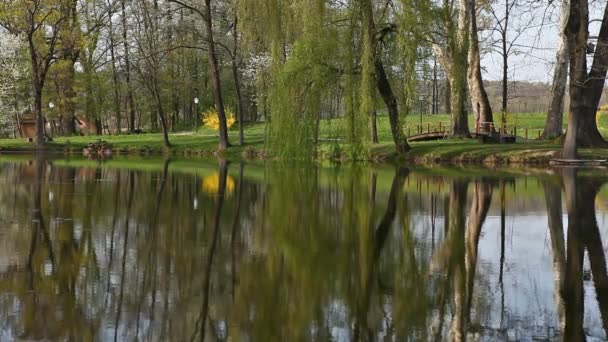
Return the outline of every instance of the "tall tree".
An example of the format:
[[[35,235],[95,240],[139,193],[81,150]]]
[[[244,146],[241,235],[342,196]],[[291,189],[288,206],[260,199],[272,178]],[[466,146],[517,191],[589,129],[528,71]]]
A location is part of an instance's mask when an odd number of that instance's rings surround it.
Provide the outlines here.
[[[135,133],[135,105],[133,93],[133,89],[131,79],[131,73],[130,52],[128,36],[128,23],[126,6],[128,0],[121,0],[121,16],[122,34],[124,61],[124,67],[127,95],[126,99],[128,108],[128,128],[130,133]]]
[[[456,9],[451,1],[444,1],[442,9],[440,9],[445,33],[444,37],[435,40],[433,44],[433,50],[439,62],[447,73],[450,87],[451,129],[451,135],[457,137],[468,137],[470,133],[468,126],[468,118],[466,108],[466,99],[468,62],[468,58],[470,38],[470,24],[472,8],[472,3],[468,0],[459,0]],[[453,15],[455,8],[457,12],[456,21]],[[445,44],[445,48],[440,47]]]
[[[27,42],[29,52],[31,68],[31,81],[34,98],[34,111],[36,118],[36,144],[39,148],[45,145],[44,124],[44,117],[42,111],[42,95],[49,69],[55,60],[59,51],[58,42],[61,28],[67,17],[66,9],[70,4],[65,0],[17,0],[13,1],[0,3],[0,24],[14,34],[23,35]]]
[[[569,14],[570,0],[562,0],[561,10],[559,22],[559,40],[550,98],[547,116],[545,126],[543,133],[543,138],[548,139],[553,139],[559,137],[563,134],[563,128],[564,100],[567,81],[568,65],[568,42],[565,30],[568,22]]]
[[[61,48],[61,53],[57,62],[57,67],[61,66],[57,72],[59,74],[61,91],[60,92],[59,107],[62,118],[61,122],[64,135],[71,135],[75,133],[76,129],[76,115],[75,64],[79,60],[82,49],[82,36],[81,25],[78,10],[78,0],[70,0],[65,3],[66,20],[63,21],[59,41]]]
[[[153,2],[145,1],[140,1],[137,19],[139,30],[134,36],[140,56],[138,63],[133,64],[137,67],[137,71],[141,76],[145,85],[154,99],[154,109],[150,112],[157,114],[160,119],[162,128],[164,145],[167,147],[171,146],[168,134],[169,129],[167,120],[163,94],[162,74],[164,70],[166,55],[165,51],[168,47],[168,43],[162,33],[161,22],[161,10],[157,0],[153,0]],[[151,124],[156,120],[156,115],[152,115]]]
[[[469,65],[468,76],[468,84],[472,107],[476,121],[476,125],[480,123],[493,123],[493,113],[483,81],[481,71],[481,64],[477,18],[477,9],[475,0],[471,0],[470,38],[470,42],[468,58]],[[489,127],[483,126],[479,128],[486,131]]]
[[[207,47],[207,52],[208,60],[212,82],[212,86],[216,109],[218,113],[219,125],[219,148],[224,149],[230,146],[228,135],[226,112],[222,92],[221,78],[213,26],[213,18],[211,0],[204,0],[204,6],[201,8],[185,0],[167,0],[170,2],[175,3],[196,13],[202,18],[205,26],[205,39]]]
[[[121,108],[121,89],[118,72],[117,48],[113,18],[113,16],[116,11],[112,2],[112,0],[107,0],[107,6],[109,14],[109,18],[107,22],[108,50],[109,48],[113,87],[113,107],[115,118],[116,134],[120,133],[122,129],[121,123],[122,119]]]
[[[570,58],[570,114],[568,120],[568,127],[564,143],[563,157],[567,159],[577,159],[577,147],[608,147],[608,143],[603,138],[598,129],[596,120],[597,112],[603,89],[608,68],[608,4],[605,8],[591,67],[588,70],[587,58],[589,43],[589,5],[588,0],[571,0],[570,5],[569,17],[566,27],[566,34],[568,42],[568,50]]]
[[[510,57],[521,52],[520,48],[524,46],[519,41],[524,37],[524,33],[530,29],[534,24],[537,17],[532,10],[535,4],[523,2],[520,0],[506,0],[496,2],[488,8],[495,21],[495,26],[492,31],[493,37],[491,44],[493,51],[497,53],[502,59],[501,109],[503,123],[506,119],[506,113],[508,112],[509,90],[509,69]]]
[[[12,135],[15,139],[19,133],[20,134],[18,117],[20,106],[25,97],[20,94],[20,87],[27,82],[28,75],[27,60],[24,55],[25,41],[20,37],[12,34],[0,28],[0,46],[3,46],[0,50],[0,134],[4,136]]]
[[[367,87],[365,79],[368,77],[369,81],[375,80],[376,86],[387,108],[389,117],[391,132],[396,149],[398,153],[405,153],[411,149],[403,133],[399,116],[398,102],[390,84],[381,55],[382,41],[378,41],[385,36],[376,34],[376,25],[374,21],[374,12],[372,0],[362,0],[361,4],[363,31],[364,42],[362,63],[363,81],[363,86]],[[369,114],[373,113],[373,109],[370,108],[364,112]],[[373,101],[373,95],[370,98],[363,101]]]

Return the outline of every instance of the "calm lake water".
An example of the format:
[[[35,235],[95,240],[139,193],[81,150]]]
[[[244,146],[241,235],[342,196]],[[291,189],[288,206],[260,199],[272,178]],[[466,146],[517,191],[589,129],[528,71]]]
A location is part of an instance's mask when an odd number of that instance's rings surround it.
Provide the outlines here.
[[[28,160],[24,158],[0,161],[0,340],[145,341],[380,341],[456,341],[605,340],[608,327],[608,279],[605,252],[608,246],[608,190],[605,170],[485,171],[477,169],[425,169],[350,167],[333,168],[297,165],[227,163],[214,161],[115,160],[101,164],[83,160]]]

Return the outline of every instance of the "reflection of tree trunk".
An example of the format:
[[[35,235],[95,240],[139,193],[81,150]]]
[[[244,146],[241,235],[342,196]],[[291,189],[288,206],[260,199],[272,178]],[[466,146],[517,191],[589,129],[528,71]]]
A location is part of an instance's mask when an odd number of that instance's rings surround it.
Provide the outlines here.
[[[60,210],[59,215],[66,219],[58,224],[57,231],[57,248],[59,260],[58,266],[60,271],[57,280],[58,289],[62,292],[67,294],[73,291],[76,275],[73,271],[78,269],[78,262],[79,256],[77,243],[74,239],[74,222],[73,215],[76,169],[72,168],[61,168],[57,170],[60,177],[61,185],[61,192],[59,197],[60,205]]]
[[[220,173],[217,196],[217,201],[214,216],[214,228],[211,243],[209,250],[205,271],[205,278],[203,286],[203,301],[199,317],[197,321],[197,327],[200,321],[199,331],[200,335],[200,341],[204,341],[206,336],[205,332],[206,328],[209,306],[210,289],[211,279],[211,273],[217,242],[219,235],[221,215],[224,200],[227,178],[227,162],[224,160],[220,160]]]
[[[121,175],[122,173],[119,169],[116,173],[117,177],[115,184],[114,205],[112,220],[112,226],[111,230],[110,243],[108,255],[109,261],[108,259],[107,274],[106,293],[104,303],[104,309],[107,308],[108,300],[110,292],[111,278],[111,274],[114,257],[114,244],[115,232],[118,219],[118,210],[120,201],[121,187]]]
[[[164,160],[163,169],[160,187],[157,193],[155,208],[153,215],[153,221],[152,229],[156,230],[158,223],[158,219],[162,202],[162,197],[164,190],[166,186],[166,182],[168,175],[168,169],[171,162],[170,158]]]
[[[590,178],[577,177],[576,170],[568,169],[563,171],[568,211],[568,256],[566,273],[567,277],[563,291],[566,298],[566,336],[578,336],[582,333],[584,309],[582,281],[582,273],[577,273],[573,271],[582,271],[583,265],[583,247],[587,248],[592,274],[604,330],[608,337],[608,277],[606,269],[606,260],[598,225],[596,219],[596,213],[594,203],[601,184]],[[574,246],[572,254],[570,253],[571,239]],[[579,299],[581,304],[577,303],[575,299]],[[572,282],[577,283],[574,287]]]
[[[602,320],[605,336],[608,337],[608,276],[606,266],[606,259],[598,226],[595,220],[595,209],[594,211],[594,215],[588,219],[594,221],[594,222],[585,227],[585,244],[587,248],[593,280]],[[593,205],[587,205],[594,210]]]
[[[375,243],[374,250],[374,259],[378,258],[388,235],[391,225],[395,218],[396,213],[397,197],[399,191],[403,185],[408,173],[408,170],[400,168],[396,172],[393,180],[386,210],[376,230],[374,239]]]
[[[450,247],[450,267],[452,276],[453,306],[453,316],[449,336],[450,341],[464,341],[466,337],[466,325],[465,312],[467,300],[466,298],[465,259],[465,208],[467,196],[467,181],[457,179],[452,182],[450,194],[449,227],[448,235],[446,239]]]
[[[232,227],[231,238],[231,258],[232,286],[232,299],[234,302],[235,294],[235,290],[237,281],[236,270],[236,264],[237,252],[236,248],[238,233],[238,229],[241,223],[240,220],[241,203],[243,188],[244,168],[244,164],[242,161],[239,166],[239,176],[238,189],[237,193],[235,214]]]
[[[566,262],[562,217],[562,208],[561,187],[544,180],[543,184],[548,217],[548,223],[552,249],[553,268],[555,284],[554,299],[556,304],[560,329],[564,329],[564,305],[560,290],[563,286]]]
[[[135,176],[133,172],[129,172],[128,179],[129,185],[127,205],[126,214],[124,239],[123,244],[123,252],[121,268],[121,272],[120,289],[116,312],[114,331],[114,341],[118,341],[118,331],[120,323],[121,318],[123,301],[124,295],[124,290],[126,275],[126,261],[128,245],[129,232],[131,208],[132,208],[134,188],[134,178]]]
[[[47,246],[53,272],[55,272],[56,264],[54,252],[51,244],[51,240],[47,230],[42,212],[42,188],[45,164],[45,160],[38,154],[35,161],[36,173],[36,179],[34,184],[33,197],[33,206],[32,219],[34,227],[32,234],[32,240],[29,253],[28,262],[29,273],[30,277],[29,281],[30,289],[33,289],[33,277],[35,273],[34,255],[39,245],[39,236],[42,235],[43,241]]]
[[[583,272],[584,246],[582,239],[582,232],[588,223],[589,218],[584,215],[589,213],[590,203],[593,203],[594,198],[594,194],[585,193],[585,187],[581,184],[577,184],[576,173],[575,169],[564,169],[563,174],[566,196],[566,204],[568,211],[568,228],[566,269],[562,292],[564,298],[565,312],[564,341],[584,341],[585,337],[583,329],[584,311]],[[590,194],[593,198],[589,198]]]
[[[363,297],[357,309],[357,323],[355,325],[353,341],[361,340],[360,331],[365,330],[371,299],[373,287],[372,282],[376,275],[378,261],[390,231],[390,228],[395,219],[397,210],[397,202],[398,194],[408,174],[408,170],[402,168],[398,168],[393,179],[388,201],[387,208],[373,236],[373,253],[369,262],[368,273],[365,277],[363,293]],[[363,327],[359,326],[361,322],[365,325]],[[372,191],[376,190],[372,187]]]
[[[171,161],[169,158],[164,160],[160,184],[156,197],[156,201],[152,215],[153,218],[150,225],[151,234],[152,234],[149,248],[147,261],[143,271],[144,273],[142,284],[148,283],[152,284],[150,306],[149,324],[154,326],[154,309],[156,302],[156,291],[157,282],[156,280],[157,270],[158,234],[159,218],[164,190],[166,186],[168,174],[168,169]],[[136,325],[136,336],[138,336],[141,308],[147,296],[146,290],[142,289],[139,304],[138,302]]]
[[[487,216],[492,199],[493,189],[492,184],[482,181],[475,181],[472,205],[470,210],[466,238],[466,247],[465,256],[466,260],[467,288],[467,305],[466,320],[470,323],[470,317],[475,278],[478,253],[478,246],[481,230]]]
[[[504,316],[505,311],[504,308],[504,303],[505,299],[503,278],[504,274],[505,254],[506,227],[506,193],[504,180],[500,180],[500,203],[501,209],[500,222],[501,226],[500,239],[500,256],[499,279],[499,284],[501,292],[501,327],[503,326]]]

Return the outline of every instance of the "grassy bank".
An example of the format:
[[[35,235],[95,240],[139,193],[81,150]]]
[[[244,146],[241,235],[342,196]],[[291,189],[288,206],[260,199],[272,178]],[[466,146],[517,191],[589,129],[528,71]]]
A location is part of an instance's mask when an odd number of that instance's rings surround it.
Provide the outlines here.
[[[521,113],[507,116],[507,122],[510,127],[516,126],[521,136],[526,128],[531,139],[514,144],[482,144],[478,141],[470,139],[446,140],[412,143],[412,150],[407,156],[401,157],[402,161],[424,164],[449,163],[492,164],[543,164],[557,155],[562,146],[557,142],[537,141],[533,139],[544,126],[545,115],[541,113]],[[58,137],[48,146],[51,151],[80,154],[87,144],[101,139],[111,144],[115,153],[141,155],[167,153],[190,156],[203,155],[219,155],[229,158],[241,158],[245,153],[254,157],[264,149],[264,138],[265,126],[262,122],[245,126],[245,145],[231,147],[221,152],[217,151],[217,133],[201,127],[197,132],[178,132],[170,134],[171,148],[167,149],[163,146],[162,134],[158,133],[135,135]],[[329,159],[338,147],[342,150],[347,150],[341,141],[344,122],[339,119],[322,121],[320,138],[328,141],[320,146],[321,159]],[[372,160],[391,160],[395,158],[388,120],[385,116],[379,116],[378,131],[380,143],[370,146],[370,155]],[[0,151],[5,152],[29,152],[35,147],[24,139],[0,139]],[[439,122],[448,123],[450,118],[446,115],[423,115],[423,125],[438,126]],[[583,157],[608,158],[608,150],[582,150]],[[599,122],[600,131],[608,137],[608,115],[603,115]],[[413,131],[419,124],[420,117],[413,117],[406,118],[406,126]],[[229,135],[232,143],[236,144],[238,140],[238,131],[232,130]],[[474,123],[472,116],[469,121],[472,130]]]

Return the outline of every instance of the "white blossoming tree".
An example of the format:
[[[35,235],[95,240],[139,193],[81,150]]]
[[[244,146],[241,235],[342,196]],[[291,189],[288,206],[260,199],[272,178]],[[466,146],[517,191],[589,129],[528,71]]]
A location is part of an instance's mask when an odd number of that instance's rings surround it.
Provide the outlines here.
[[[24,52],[25,42],[19,37],[0,29],[0,59],[0,136],[5,137],[11,136],[16,137],[18,133],[17,126],[17,116],[20,109],[20,100],[22,97],[21,86],[23,82],[27,82],[27,67],[26,60],[23,55]]]

